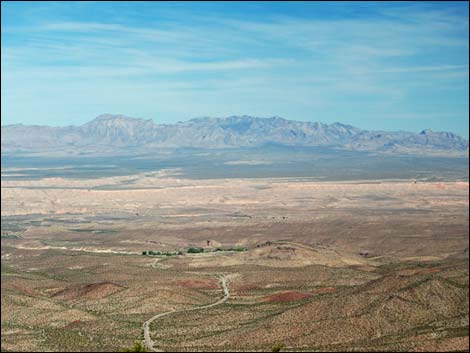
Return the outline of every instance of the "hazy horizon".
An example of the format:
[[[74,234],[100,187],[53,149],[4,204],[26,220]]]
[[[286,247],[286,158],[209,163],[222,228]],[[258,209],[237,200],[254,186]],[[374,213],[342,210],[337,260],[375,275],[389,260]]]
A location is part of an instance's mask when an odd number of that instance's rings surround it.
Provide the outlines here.
[[[3,124],[0,126],[5,127],[10,125],[41,126],[59,127],[76,126],[80,126],[102,116],[124,117],[125,118],[136,119],[151,120],[155,124],[159,125],[184,123],[194,119],[202,119],[206,118],[213,119],[223,119],[233,117],[247,117],[259,119],[263,119],[280,118],[291,121],[310,122],[314,123],[327,124],[329,125],[337,123],[348,125],[364,130],[375,131],[366,127],[349,124],[341,121],[331,121],[327,122],[319,120],[310,120],[310,121],[291,119],[287,117],[274,115],[275,116],[252,116],[248,114],[235,115],[233,114],[225,116],[196,116],[168,123],[156,121],[157,120],[145,117],[130,116],[118,113],[102,113],[83,122],[75,124],[27,124],[21,123]],[[403,129],[396,129],[394,130],[390,129],[374,130],[377,131],[395,132],[402,131],[418,133],[429,129],[438,132],[438,130],[431,129],[427,127],[423,127],[415,131]],[[468,140],[468,134],[462,134],[458,132],[453,132],[457,135],[463,137]]]
[[[464,2],[376,3],[204,3],[33,2],[2,2],[2,125],[19,123],[56,126],[81,125],[104,112],[113,111],[127,116],[151,119],[156,123],[173,123],[201,116],[247,115],[264,117],[277,116],[300,121],[340,122],[370,130],[419,132],[423,129],[454,132],[468,139],[468,62],[468,4]]]

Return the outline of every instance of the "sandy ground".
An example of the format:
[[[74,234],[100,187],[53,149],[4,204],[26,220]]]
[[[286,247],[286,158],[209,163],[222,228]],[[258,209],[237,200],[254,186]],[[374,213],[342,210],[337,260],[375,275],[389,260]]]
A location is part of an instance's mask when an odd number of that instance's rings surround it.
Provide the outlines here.
[[[417,183],[413,181],[341,182],[315,182],[290,179],[233,179],[193,180],[144,174],[131,177],[118,177],[87,180],[73,180],[57,178],[25,181],[2,181],[1,216],[36,214],[85,214],[116,213],[134,215],[162,215],[176,217],[195,216],[218,213],[234,213],[239,212],[249,216],[263,214],[263,210],[270,209],[273,214],[278,210],[289,213],[291,217],[298,211],[332,210],[359,207],[363,208],[412,209],[431,209],[437,207],[468,207],[469,201],[468,194],[469,182],[429,182]],[[132,184],[125,184],[128,180],[133,180]]]
[[[321,182],[294,178],[189,180],[162,171],[122,177],[71,180],[60,178],[2,182],[2,349],[59,351],[65,346],[73,350],[89,351],[95,349],[114,351],[129,347],[142,333],[142,324],[159,313],[174,312],[149,326],[151,339],[167,350],[184,349],[214,350],[249,349],[268,350],[280,340],[291,350],[395,349],[406,350],[457,350],[468,345],[468,298],[469,182],[416,182],[412,180]],[[227,251],[156,258],[141,255],[142,251],[183,251],[190,246],[201,246],[212,252],[217,247],[246,247],[246,252]],[[211,304],[220,298],[220,289],[203,274],[225,274],[230,281],[231,296],[227,303],[201,311],[184,310]],[[239,343],[239,336],[245,337],[243,348]]]

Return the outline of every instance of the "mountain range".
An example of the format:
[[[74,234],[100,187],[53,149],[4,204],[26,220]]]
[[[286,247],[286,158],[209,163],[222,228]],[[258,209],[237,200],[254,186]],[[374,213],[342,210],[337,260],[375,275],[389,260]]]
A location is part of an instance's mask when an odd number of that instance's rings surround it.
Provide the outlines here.
[[[233,116],[222,118],[203,117],[173,124],[156,124],[151,120],[132,118],[121,115],[104,114],[80,126],[55,127],[17,124],[1,126],[1,153],[50,151],[54,150],[97,151],[127,149],[148,151],[154,148],[180,148],[184,147],[207,148],[224,148],[261,146],[267,144],[276,144],[290,146],[325,146],[341,149],[390,153],[457,155],[468,155],[469,141],[451,132],[438,132],[426,129],[418,133],[402,131],[370,131],[340,123],[327,124],[323,123],[294,121],[278,117],[262,118],[247,116]]]

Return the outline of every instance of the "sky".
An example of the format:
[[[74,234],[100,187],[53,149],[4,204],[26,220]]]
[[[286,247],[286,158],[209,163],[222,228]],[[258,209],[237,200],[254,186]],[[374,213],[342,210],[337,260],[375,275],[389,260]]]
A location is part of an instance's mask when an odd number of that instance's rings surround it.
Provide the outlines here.
[[[157,123],[173,123],[197,117],[243,115],[263,117],[280,116],[291,120],[347,123],[367,130],[400,130],[419,131],[426,128],[455,132],[468,139],[469,98],[469,2],[85,2],[17,2],[1,1],[1,125],[18,123],[61,126],[82,124],[103,113],[120,114],[153,120]]]

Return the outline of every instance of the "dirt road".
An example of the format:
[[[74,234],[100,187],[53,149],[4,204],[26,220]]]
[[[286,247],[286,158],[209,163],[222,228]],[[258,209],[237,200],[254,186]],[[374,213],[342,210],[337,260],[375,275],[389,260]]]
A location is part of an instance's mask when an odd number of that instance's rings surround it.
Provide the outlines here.
[[[170,311],[158,314],[154,316],[145,322],[144,322],[143,326],[145,342],[145,345],[148,351],[159,352],[164,352],[154,347],[154,343],[151,339],[150,334],[150,324],[156,320],[162,317],[175,313],[207,309],[221,304],[228,300],[230,294],[227,283],[227,278],[223,275],[217,275],[220,281],[221,286],[224,292],[224,296],[219,300],[211,304],[191,308],[187,309]]]

